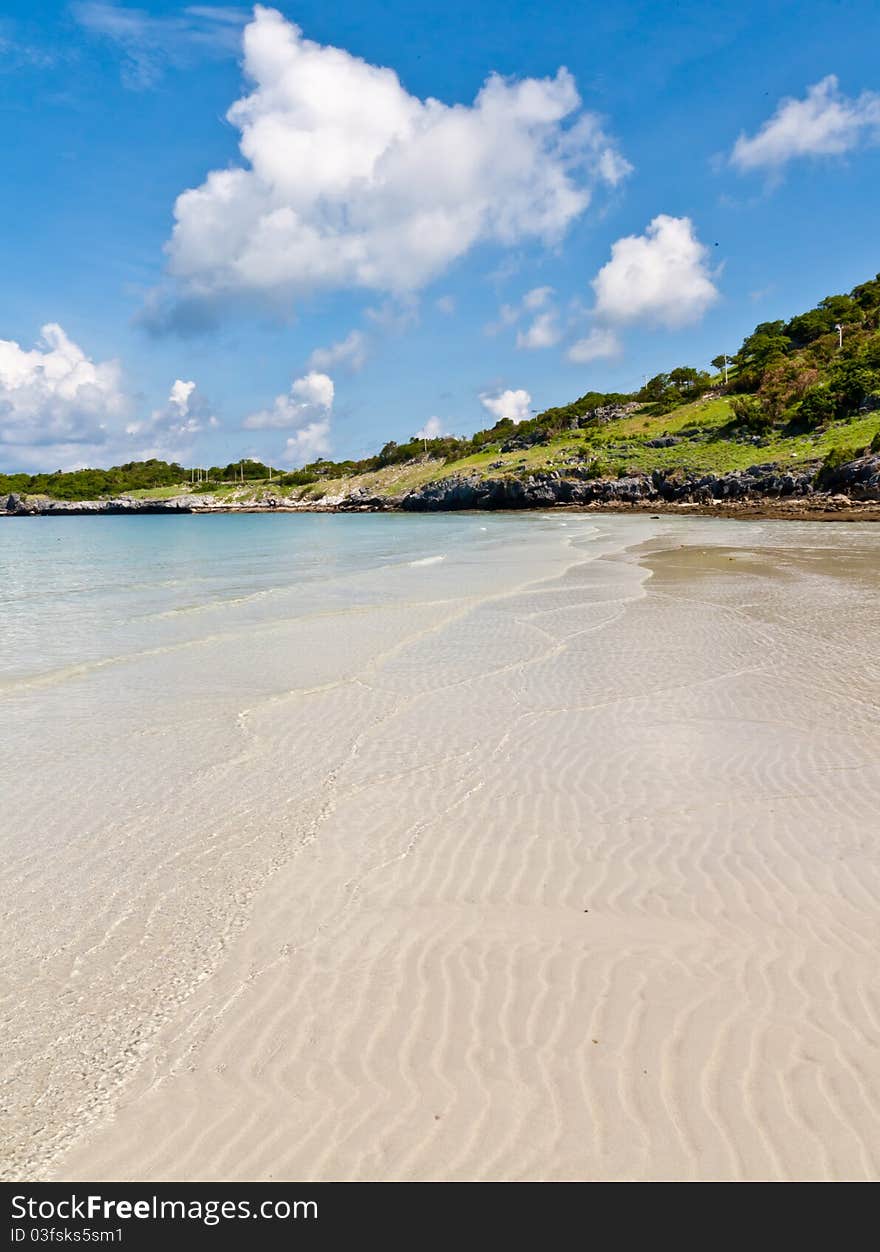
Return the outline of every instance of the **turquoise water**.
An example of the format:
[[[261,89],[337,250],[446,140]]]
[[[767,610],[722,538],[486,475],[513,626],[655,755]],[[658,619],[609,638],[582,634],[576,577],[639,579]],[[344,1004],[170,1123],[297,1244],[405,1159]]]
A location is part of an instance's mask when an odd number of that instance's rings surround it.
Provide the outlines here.
[[[190,639],[222,622],[226,627],[397,598],[415,590],[420,561],[438,577],[437,565],[452,561],[462,576],[469,565],[484,567],[486,554],[515,535],[524,537],[560,523],[510,517],[354,515],[227,515],[214,515],[5,519],[0,527],[0,614],[3,624],[0,652],[0,685],[45,675],[62,668]],[[403,569],[413,571],[403,582],[394,575]],[[440,589],[452,579],[448,570],[440,578]]]

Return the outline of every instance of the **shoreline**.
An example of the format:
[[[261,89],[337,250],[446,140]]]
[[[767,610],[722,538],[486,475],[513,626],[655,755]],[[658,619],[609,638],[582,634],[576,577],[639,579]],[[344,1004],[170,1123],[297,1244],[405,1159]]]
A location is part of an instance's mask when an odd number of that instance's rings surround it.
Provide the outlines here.
[[[880,501],[854,500],[841,495],[817,495],[808,497],[753,499],[738,501],[598,501],[583,503],[537,501],[519,506],[500,507],[482,506],[424,510],[434,513],[507,515],[547,511],[578,515],[635,515],[716,518],[747,521],[771,520],[857,522],[880,522]],[[218,504],[189,501],[182,497],[178,500],[133,501],[126,498],[77,502],[57,501],[0,513],[0,518],[212,515],[249,514],[356,514],[384,513],[405,514],[417,511],[404,508],[399,501],[366,504],[341,501],[324,504],[320,502],[262,503],[258,501]]]
[[[702,475],[681,471],[625,474],[617,478],[593,478],[588,472],[546,473],[488,478],[453,473],[408,490],[389,490],[389,485],[356,478],[328,488],[309,487],[292,496],[270,483],[221,485],[224,495],[218,499],[218,488],[202,493],[185,490],[172,496],[127,495],[80,501],[13,493],[0,500],[0,516],[160,515],[249,512],[367,513],[376,512],[430,513],[547,511],[560,509],[593,514],[627,513],[774,520],[880,520],[880,454],[864,454],[829,472],[786,469],[774,463],[757,464],[747,469]]]

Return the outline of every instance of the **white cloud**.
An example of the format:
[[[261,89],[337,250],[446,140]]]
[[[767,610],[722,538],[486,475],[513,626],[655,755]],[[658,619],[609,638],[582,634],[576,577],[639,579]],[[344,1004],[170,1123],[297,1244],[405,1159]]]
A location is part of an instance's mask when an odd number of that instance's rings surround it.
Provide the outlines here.
[[[443,437],[451,433],[444,429],[445,425],[444,420],[436,416],[433,416],[427,420],[422,428],[416,432],[416,438],[429,439],[434,439]]]
[[[281,458],[284,463],[293,466],[307,464],[319,458],[326,457],[330,450],[329,432],[331,427],[328,419],[309,423],[287,440]]]
[[[506,328],[514,325],[519,319],[522,313],[521,306],[505,303],[500,306],[497,320],[486,324],[483,331],[488,335],[495,336]]]
[[[401,299],[386,299],[380,305],[365,308],[365,317],[383,333],[390,335],[401,335],[419,322],[418,302],[414,298],[405,297]]]
[[[597,359],[613,357],[619,354],[621,350],[621,345],[614,331],[607,328],[595,327],[584,337],[571,344],[567,351],[566,356],[571,363],[584,364]]]
[[[253,87],[228,110],[228,119],[241,133],[240,147],[247,166],[212,171],[201,186],[179,195],[175,208],[176,223],[169,245],[169,270],[187,295],[208,298],[254,294],[277,297],[320,288],[363,288],[403,295],[416,291],[480,241],[511,245],[531,237],[554,243],[589,205],[592,185],[617,182],[627,169],[594,114],[583,111],[572,75],[561,68],[553,79],[511,81],[492,74],[469,107],[408,95],[393,70],[373,66],[342,50],[312,42],[276,11],[258,6],[244,36],[244,67]]]
[[[535,311],[546,307],[555,290],[550,286],[541,286],[533,289],[526,293],[522,301],[522,308],[527,311]]]
[[[504,329],[515,325],[528,315],[531,319],[527,328],[517,331],[516,344],[519,349],[541,349],[554,346],[563,335],[559,325],[559,313],[553,302],[554,290],[551,286],[541,286],[529,290],[517,304],[501,304],[497,321],[486,326],[485,333],[495,335]]]
[[[166,404],[153,412],[147,421],[128,423],[125,433],[138,443],[137,451],[131,454],[144,459],[155,457],[162,459],[175,459],[191,449],[194,437],[206,429],[216,428],[219,424],[217,418],[211,414],[208,404],[198,391],[194,381],[177,379],[173,383]]]
[[[494,395],[484,393],[480,397],[483,406],[495,421],[509,419],[516,424],[530,417],[531,396],[529,392],[523,389],[506,389]]]
[[[840,92],[837,76],[829,75],[808,89],[804,99],[786,98],[781,101],[776,111],[752,138],[741,134],[731,153],[731,163],[744,171],[762,168],[778,170],[788,162],[799,157],[839,155],[854,149],[863,142],[880,142],[880,94],[868,90],[853,99]]]
[[[291,431],[282,454],[282,459],[285,464],[299,465],[327,455],[330,449],[330,430],[335,391],[333,380],[324,373],[312,371],[292,382],[289,392],[276,397],[271,409],[260,411],[248,416],[243,423],[245,429]]]
[[[595,314],[602,321],[613,324],[641,321],[672,328],[698,321],[719,296],[708,263],[708,249],[697,239],[691,219],[660,215],[654,218],[643,235],[622,237],[612,245],[611,259],[598,273],[592,284],[596,294]]]
[[[321,420],[328,419],[333,406],[335,390],[332,379],[324,373],[312,371],[304,376],[294,380],[288,393],[277,396],[271,409],[258,411],[245,418],[243,425],[245,429],[291,429],[303,426],[316,415]]]
[[[562,334],[559,324],[558,313],[552,302],[554,290],[551,286],[542,286],[530,290],[521,301],[521,312],[537,313],[528,327],[517,334],[516,343],[518,348],[532,350],[549,348],[559,342]]]
[[[100,0],[80,0],[71,6],[74,17],[91,34],[112,41],[122,52],[121,76],[124,84],[135,91],[155,87],[167,67],[184,68],[200,57],[230,56],[239,46],[241,29],[250,16],[247,9],[224,6],[189,6],[180,13],[168,16],[152,15],[142,9],[130,8]]]
[[[445,315],[451,315],[455,312],[456,306],[456,302],[454,297],[450,295],[445,295],[438,298],[435,302],[435,306],[438,311]]]
[[[597,173],[610,185],[615,188],[633,169],[629,162],[618,152],[614,148],[609,146],[602,152],[597,165]]]
[[[360,371],[366,362],[368,351],[368,341],[363,332],[355,329],[343,340],[335,342],[328,348],[318,348],[313,351],[309,359],[309,368],[313,370],[326,370],[340,366],[354,372]]]
[[[122,385],[121,369],[117,361],[94,363],[57,323],[43,325],[37,347],[27,351],[13,340],[0,340],[0,447],[6,461],[14,460],[17,465],[34,464],[55,467],[81,463],[109,441],[111,423],[126,418],[132,404]]]
[[[518,348],[531,350],[549,348],[558,343],[562,333],[559,326],[556,310],[550,310],[541,313],[533,320],[526,330],[518,332],[516,342]]]

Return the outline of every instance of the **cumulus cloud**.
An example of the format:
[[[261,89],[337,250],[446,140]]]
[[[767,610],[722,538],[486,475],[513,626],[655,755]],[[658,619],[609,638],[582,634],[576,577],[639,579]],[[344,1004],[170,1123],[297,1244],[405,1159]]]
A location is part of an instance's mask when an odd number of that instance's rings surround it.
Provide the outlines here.
[[[551,347],[558,343],[562,333],[560,329],[556,310],[549,310],[539,314],[525,330],[518,332],[516,342],[518,348],[533,350]]]
[[[679,327],[698,321],[719,296],[708,262],[708,248],[698,240],[691,219],[660,215],[654,218],[643,235],[622,237],[612,245],[611,259],[598,273],[592,284],[596,295],[595,314],[600,321],[613,324],[644,322],[669,328]]]
[[[173,382],[166,404],[153,411],[148,421],[128,423],[125,434],[138,442],[137,455],[143,458],[173,459],[191,448],[195,436],[207,429],[215,429],[220,423],[212,414],[206,400],[198,391],[194,381],[177,379]]]
[[[425,439],[434,439],[443,437],[451,433],[445,429],[444,419],[434,416],[427,420],[422,428],[417,432],[415,437]]]
[[[283,463],[293,466],[299,466],[327,456],[330,450],[330,442],[329,438],[330,424],[328,420],[308,423],[287,440],[281,456]]]
[[[335,342],[327,348],[318,348],[313,351],[309,359],[309,368],[313,370],[326,370],[340,366],[353,372],[361,371],[366,361],[368,352],[368,341],[363,332],[356,329],[342,340]]]
[[[741,134],[731,153],[730,162],[744,172],[759,169],[779,170],[791,160],[801,157],[815,157],[839,155],[854,149],[863,143],[880,142],[880,94],[868,90],[853,99],[841,93],[836,75],[829,75],[808,89],[804,99],[786,98],[781,101],[776,111],[752,137]]]
[[[170,272],[185,296],[221,300],[229,296],[289,296],[312,289],[359,288],[404,295],[418,290],[479,242],[509,245],[533,237],[553,244],[588,206],[593,185],[617,183],[629,169],[594,114],[584,111],[571,74],[561,68],[554,78],[513,81],[490,75],[470,107],[410,96],[391,69],[373,66],[343,50],[306,40],[299,28],[272,9],[257,7],[244,36],[244,67],[252,89],[228,110],[228,121],[241,132],[240,147],[246,166],[212,171],[202,185],[177,197],[176,222],[168,247]]]
[[[332,379],[324,373],[312,371],[302,377],[294,380],[288,393],[277,396],[272,408],[255,412],[244,419],[243,426],[247,429],[290,429],[302,426],[316,415],[322,420],[331,413],[335,391]]]
[[[607,328],[595,327],[584,337],[571,344],[567,351],[566,356],[569,361],[576,364],[583,364],[599,359],[617,356],[621,350],[621,345],[615,332]]]
[[[531,396],[529,392],[523,389],[507,389],[495,394],[484,393],[479,397],[483,406],[496,422],[503,419],[509,419],[516,424],[530,417]]]
[[[132,405],[123,387],[120,364],[114,360],[96,364],[55,322],[42,327],[40,340],[32,350],[24,349],[14,340],[0,340],[0,448],[8,464],[11,460],[20,465],[53,462],[57,465],[81,464],[87,456],[107,443],[112,423],[125,419]]]
[[[294,380],[288,392],[276,397],[271,409],[263,410],[250,415],[243,422],[244,428],[255,430],[284,430],[292,432],[287,439],[282,458],[286,464],[302,464],[326,455],[330,449],[330,430],[335,391],[333,380],[324,373],[313,371]]]

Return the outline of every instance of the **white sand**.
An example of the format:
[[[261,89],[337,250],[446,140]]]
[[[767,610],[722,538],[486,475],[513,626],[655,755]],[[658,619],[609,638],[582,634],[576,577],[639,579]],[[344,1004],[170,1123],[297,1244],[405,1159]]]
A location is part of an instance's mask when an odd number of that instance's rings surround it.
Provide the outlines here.
[[[878,979],[880,740],[880,529],[571,516],[518,571],[456,570],[455,556],[422,571],[419,602],[289,624],[199,648],[200,673],[228,672],[238,720],[187,703],[186,739],[131,725],[131,708],[108,705],[94,738],[70,732],[76,787],[57,795],[58,746],[27,783],[45,802],[25,818],[32,855],[4,872],[15,905],[8,919],[9,1175],[81,1179],[875,1179],[880,1177],[880,985]],[[178,652],[139,661],[142,690],[174,684]],[[307,668],[283,695],[276,680],[292,656]],[[114,777],[112,737],[128,767]]]

